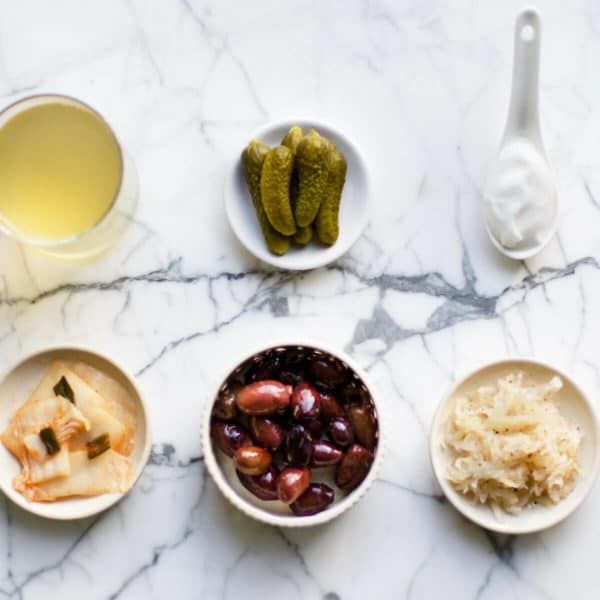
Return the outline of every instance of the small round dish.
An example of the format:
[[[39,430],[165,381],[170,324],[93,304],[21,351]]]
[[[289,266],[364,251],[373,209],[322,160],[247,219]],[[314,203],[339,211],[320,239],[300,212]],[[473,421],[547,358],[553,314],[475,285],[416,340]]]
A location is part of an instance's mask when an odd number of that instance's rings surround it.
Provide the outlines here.
[[[240,144],[239,151],[225,185],[225,204],[227,216],[234,233],[245,248],[252,254],[266,263],[284,270],[307,270],[317,268],[333,262],[345,253],[358,239],[367,225],[369,217],[369,197],[370,189],[367,165],[358,148],[351,140],[337,129],[325,123],[313,120],[289,119],[288,120],[270,123],[254,131],[248,138]],[[293,244],[284,256],[276,256],[268,250],[259,225],[244,177],[240,158],[243,148],[252,139],[257,139],[273,147],[279,144],[290,128],[295,125],[300,126],[306,132],[312,128],[335,144],[345,157],[347,164],[347,173],[340,206],[339,221],[339,238],[330,248],[313,241],[304,247]]]
[[[430,436],[430,456],[434,472],[444,494],[456,509],[473,522],[489,530],[505,534],[524,534],[539,531],[557,524],[571,514],[583,501],[590,492],[597,475],[600,464],[599,429],[598,420],[590,400],[569,376],[555,367],[543,362],[526,358],[507,358],[480,367],[459,380],[442,400],[433,419]],[[551,506],[534,505],[526,507],[516,515],[504,513],[501,519],[496,517],[489,506],[476,503],[456,491],[446,479],[445,472],[451,460],[450,453],[441,447],[442,426],[453,404],[452,399],[458,395],[470,392],[482,385],[496,382],[498,378],[516,370],[521,370],[532,376],[535,380],[547,381],[556,374],[563,380],[563,387],[554,397],[561,414],[580,429],[583,437],[578,457],[582,472],[572,492],[558,503]]]
[[[208,471],[218,488],[228,501],[247,516],[268,525],[293,528],[313,526],[325,523],[339,516],[360,500],[370,487],[378,474],[383,458],[385,442],[385,425],[381,403],[368,376],[350,357],[319,342],[305,341],[270,343],[243,354],[222,376],[207,398],[201,431],[204,460]],[[290,351],[306,352],[311,357],[330,357],[340,362],[351,372],[352,380],[369,394],[378,424],[378,436],[373,459],[370,469],[363,481],[354,489],[345,493],[335,486],[332,475],[328,470],[317,469],[314,473],[313,482],[322,482],[335,489],[335,498],[332,504],[319,513],[308,516],[298,516],[293,514],[287,506],[278,500],[264,501],[257,498],[242,486],[236,474],[232,459],[213,446],[211,435],[212,408],[219,392],[231,377],[255,365],[268,354]]]
[[[132,473],[128,492],[140,476],[149,458],[151,447],[151,433],[150,422],[143,397],[132,376],[120,365],[106,356],[86,348],[73,346],[56,346],[37,351],[28,355],[7,371],[0,381],[0,431],[4,430],[13,414],[28,398],[53,360],[83,361],[97,368],[116,380],[130,392],[137,406],[137,423],[132,461]],[[124,497],[124,493],[105,494],[91,497],[71,498],[49,502],[31,502],[13,488],[12,483],[13,479],[21,470],[20,464],[0,442],[0,487],[5,495],[24,510],[42,517],[58,520],[71,520],[92,516],[109,508]]]

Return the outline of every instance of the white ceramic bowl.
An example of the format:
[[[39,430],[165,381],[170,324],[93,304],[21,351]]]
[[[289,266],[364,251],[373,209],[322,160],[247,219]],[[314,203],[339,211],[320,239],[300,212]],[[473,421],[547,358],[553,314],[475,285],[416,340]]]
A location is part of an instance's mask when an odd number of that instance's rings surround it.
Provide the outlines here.
[[[337,129],[325,123],[313,120],[295,119],[270,123],[254,131],[246,140],[242,141],[230,173],[225,183],[225,204],[227,216],[234,233],[245,248],[256,257],[269,264],[285,270],[307,270],[323,266],[339,258],[355,243],[367,225],[369,216],[369,197],[370,189],[367,165],[358,148],[351,140]],[[273,147],[279,144],[290,128],[295,125],[300,126],[305,132],[312,128],[333,142],[343,154],[347,163],[347,173],[341,201],[339,218],[340,230],[338,241],[330,247],[323,246],[314,240],[304,247],[292,244],[290,249],[284,256],[276,256],[269,251],[264,240],[244,177],[240,158],[242,150],[251,139],[261,140]]]
[[[543,362],[526,358],[507,358],[478,368],[458,381],[442,401],[434,417],[430,438],[430,453],[434,473],[446,497],[464,516],[486,529],[506,534],[522,534],[535,532],[557,524],[571,514],[583,501],[590,491],[596,478],[600,463],[600,433],[597,416],[590,400],[569,376],[560,370]],[[475,503],[458,492],[449,484],[444,475],[451,459],[449,452],[441,448],[442,425],[453,405],[453,398],[487,383],[494,383],[500,377],[518,369],[527,372],[540,381],[547,381],[554,375],[560,376],[564,385],[555,397],[560,413],[580,428],[583,438],[578,458],[582,471],[574,489],[569,496],[552,506],[537,505],[526,508],[517,515],[504,514],[500,521],[488,506]]]
[[[124,368],[108,357],[86,348],[71,346],[56,346],[37,351],[27,356],[9,369],[0,381],[0,431],[4,430],[13,414],[28,398],[42,377],[52,360],[81,360],[101,370],[115,379],[129,390],[137,405],[137,424],[134,450],[132,456],[133,469],[129,490],[133,486],[141,474],[149,458],[151,447],[151,434],[150,423],[143,397],[133,378]],[[12,480],[21,470],[20,464],[0,442],[0,487],[6,496],[23,509],[42,517],[59,520],[68,520],[92,516],[110,507],[120,500],[125,494],[105,494],[92,497],[72,498],[50,502],[31,502],[12,488]]]
[[[270,343],[245,354],[220,378],[207,399],[202,427],[202,441],[205,464],[217,487],[232,504],[246,515],[269,525],[288,527],[302,527],[318,525],[329,521],[340,515],[352,506],[364,495],[375,479],[382,462],[385,440],[381,403],[378,399],[372,383],[367,375],[350,357],[319,342],[288,342]],[[264,353],[288,349],[304,348],[311,352],[332,356],[343,363],[352,371],[355,379],[362,383],[370,395],[377,415],[379,427],[379,435],[373,463],[367,476],[358,487],[348,493],[343,492],[333,484],[333,469],[313,469],[313,482],[326,483],[335,490],[335,500],[329,507],[320,513],[309,516],[295,516],[287,506],[279,501],[263,501],[257,498],[242,486],[236,475],[232,459],[213,447],[210,434],[211,413],[213,405],[219,391],[234,372],[251,361],[258,360]]]

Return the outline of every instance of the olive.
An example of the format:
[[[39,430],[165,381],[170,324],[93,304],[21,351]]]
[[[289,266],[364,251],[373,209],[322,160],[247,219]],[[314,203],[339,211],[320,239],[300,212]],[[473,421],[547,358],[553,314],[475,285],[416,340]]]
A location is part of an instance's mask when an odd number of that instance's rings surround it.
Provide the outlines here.
[[[289,371],[295,373],[299,373],[303,371],[305,367],[306,358],[306,354],[304,350],[295,348],[288,348],[285,353],[283,363],[284,361],[284,370]]]
[[[274,380],[279,380],[281,379],[279,375],[282,365],[282,359],[278,356],[268,356],[259,362],[251,371],[250,378],[253,381]]]
[[[346,452],[339,463],[336,470],[335,479],[336,485],[342,489],[346,490],[350,490],[355,488],[363,481],[370,469],[373,459],[373,455],[369,450],[358,444],[353,444]]]
[[[233,372],[229,377],[227,381],[227,387],[233,387],[240,388],[247,383],[247,375],[248,367],[240,367]]]
[[[224,420],[231,420],[236,418],[238,412],[236,405],[236,391],[240,388],[231,386],[226,388],[220,392],[214,404],[212,412],[214,417]]]
[[[236,470],[239,479],[243,486],[260,499],[266,501],[278,499],[276,483],[278,475],[278,471],[274,467],[270,467],[263,474],[256,476],[247,475]]]
[[[296,516],[309,516],[320,512],[327,508],[334,500],[334,490],[325,484],[319,483],[314,483],[309,485],[305,492],[294,502],[289,506]]]
[[[294,388],[290,402],[293,418],[299,420],[305,420],[314,419],[319,416],[320,406],[320,393],[313,387],[306,383],[301,383]]]
[[[354,441],[354,434],[351,425],[347,419],[343,417],[336,417],[329,422],[328,433],[331,440],[338,445],[344,447],[351,445]]]
[[[295,466],[304,467],[309,463],[312,452],[312,437],[308,430],[303,425],[295,424],[287,431],[285,439],[285,457],[288,463]]]
[[[272,451],[277,450],[282,444],[284,437],[284,429],[277,423],[273,420],[267,417],[251,416],[249,419],[249,426],[252,436],[257,444]]]
[[[370,399],[369,393],[361,386],[354,382],[342,388],[340,395],[340,399],[344,404],[351,405],[364,405],[368,403]]]
[[[286,444],[282,444],[278,450],[272,452],[272,464],[279,469],[283,468],[283,467],[287,466],[287,459],[284,447]],[[284,435],[284,441],[285,439],[285,433]]]
[[[377,428],[376,422],[372,410],[367,406],[350,406],[347,411],[349,421],[354,431],[357,441],[368,449],[373,450],[376,444]]]
[[[311,476],[311,471],[307,468],[300,469],[289,467],[281,471],[277,479],[277,493],[280,500],[286,504],[289,504],[295,501],[303,494],[310,484]]]
[[[316,382],[327,388],[334,388],[342,384],[345,379],[345,371],[342,365],[337,361],[320,357],[322,358],[316,358],[310,361],[308,366],[309,372]]]
[[[320,412],[320,416],[324,423],[326,424],[332,419],[336,417],[344,417],[344,412],[342,407],[336,398],[331,393],[325,392],[321,392]]]
[[[246,430],[240,424],[217,421],[213,421],[211,425],[211,436],[216,446],[231,458],[239,448],[252,445],[252,439]]]
[[[324,467],[336,464],[342,459],[343,452],[332,444],[323,440],[313,440],[312,445],[312,454],[310,464],[311,467]]]
[[[245,386],[237,393],[236,398],[237,407],[243,412],[252,415],[267,415],[272,414],[286,408],[289,404],[290,396],[290,389],[279,381],[271,380],[264,380],[252,383]]]
[[[271,465],[272,460],[269,452],[263,448],[256,446],[246,446],[237,449],[233,457],[234,463],[237,470],[245,474],[254,476],[263,474]]]
[[[282,371],[280,374],[278,379],[282,382],[289,385],[296,386],[302,383],[305,379],[302,374],[297,373],[290,371]]]
[[[322,429],[323,429],[321,421],[316,419],[315,419],[305,422],[305,426],[310,433],[313,439],[317,439],[321,437],[322,433]]]

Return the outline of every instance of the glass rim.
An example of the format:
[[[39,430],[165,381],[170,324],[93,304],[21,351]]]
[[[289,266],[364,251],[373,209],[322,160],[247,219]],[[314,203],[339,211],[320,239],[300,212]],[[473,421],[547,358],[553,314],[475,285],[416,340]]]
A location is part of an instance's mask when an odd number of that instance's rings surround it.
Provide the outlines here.
[[[22,243],[41,248],[56,248],[69,245],[80,240],[101,227],[111,215],[122,190],[125,166],[124,152],[118,137],[111,126],[101,113],[85,102],[70,95],[57,93],[38,93],[21,98],[0,109],[0,119],[13,109],[18,108],[20,104],[26,103],[31,101],[48,99],[48,103],[64,100],[68,104],[74,104],[94,114],[104,125],[116,143],[121,168],[118,185],[114,195],[106,210],[96,223],[85,230],[65,238],[54,240],[32,238],[25,235],[20,230],[11,227],[0,211],[0,231]],[[21,114],[18,110],[14,116]],[[10,116],[8,120],[14,117]]]

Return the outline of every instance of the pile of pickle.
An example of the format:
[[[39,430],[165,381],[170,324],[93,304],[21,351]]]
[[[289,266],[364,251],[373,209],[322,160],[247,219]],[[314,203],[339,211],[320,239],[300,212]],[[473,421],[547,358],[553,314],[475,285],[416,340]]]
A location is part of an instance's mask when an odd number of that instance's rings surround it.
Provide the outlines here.
[[[310,348],[284,347],[268,351],[248,361],[233,373],[221,389],[212,409],[211,436],[214,445],[233,460],[239,480],[244,487],[261,500],[268,501],[278,500],[288,505],[296,516],[309,516],[325,510],[334,500],[335,492],[329,485],[313,481],[313,470],[333,477],[337,487],[346,492],[354,489],[363,481],[371,467],[379,436],[376,412],[370,395],[362,382],[353,371],[331,356]]]
[[[312,129],[305,135],[300,127],[293,126],[278,146],[272,149],[266,144],[253,139],[242,152],[242,164],[245,177],[267,247],[274,255],[283,255],[289,250],[292,240],[299,245],[306,245],[311,241],[314,229],[320,242],[329,246],[335,244],[339,234],[339,208],[347,170],[345,158],[335,145]]]

